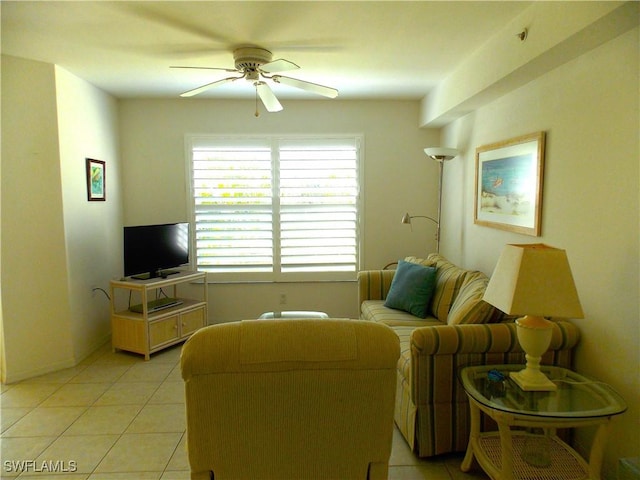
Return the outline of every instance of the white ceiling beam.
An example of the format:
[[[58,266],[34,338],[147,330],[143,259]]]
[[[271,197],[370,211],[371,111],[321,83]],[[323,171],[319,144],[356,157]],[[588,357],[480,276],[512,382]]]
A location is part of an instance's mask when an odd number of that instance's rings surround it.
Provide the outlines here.
[[[440,127],[509,92],[637,26],[640,19],[640,3],[635,1],[621,2],[535,2],[465,60],[442,82],[421,100],[419,127]],[[527,28],[527,38],[523,41],[516,35]]]

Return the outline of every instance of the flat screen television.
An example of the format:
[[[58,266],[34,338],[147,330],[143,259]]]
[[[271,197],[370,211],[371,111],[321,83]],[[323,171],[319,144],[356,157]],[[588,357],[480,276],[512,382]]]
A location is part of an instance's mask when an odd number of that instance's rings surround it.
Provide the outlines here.
[[[124,226],[124,276],[140,279],[159,277],[165,277],[175,272],[166,271],[189,263],[189,223],[173,223],[169,224],[130,226]]]

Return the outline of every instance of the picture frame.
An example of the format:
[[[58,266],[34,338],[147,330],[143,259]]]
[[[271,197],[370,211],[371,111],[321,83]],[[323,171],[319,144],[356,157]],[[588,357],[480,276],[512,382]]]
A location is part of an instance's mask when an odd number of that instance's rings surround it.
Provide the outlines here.
[[[540,236],[541,232],[543,179],[545,146],[545,132],[541,131],[482,146],[476,148],[475,191],[474,224],[480,225],[533,236]]]
[[[86,172],[87,194],[87,201],[106,201],[106,162],[104,161],[88,158],[86,158]]]

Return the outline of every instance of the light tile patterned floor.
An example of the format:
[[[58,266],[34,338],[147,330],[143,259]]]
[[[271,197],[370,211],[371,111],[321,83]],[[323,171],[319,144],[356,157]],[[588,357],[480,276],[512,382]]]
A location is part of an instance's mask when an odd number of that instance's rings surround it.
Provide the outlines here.
[[[78,366],[11,385],[3,385],[1,397],[0,478],[75,480],[189,480],[189,470],[185,447],[185,426],[183,386],[179,369],[180,345],[156,354],[146,363],[141,356],[120,352],[114,353],[108,344]],[[422,461],[414,456],[399,432],[395,430],[390,465],[389,479],[467,480],[487,478],[481,471],[463,475],[459,468],[462,457],[459,453]],[[50,470],[58,470],[56,474],[45,471],[48,466]],[[20,460],[32,462],[19,464]]]

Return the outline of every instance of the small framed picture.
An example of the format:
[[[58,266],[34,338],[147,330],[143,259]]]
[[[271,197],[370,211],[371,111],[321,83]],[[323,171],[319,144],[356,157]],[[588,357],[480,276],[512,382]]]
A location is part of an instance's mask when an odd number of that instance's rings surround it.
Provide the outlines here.
[[[545,132],[539,132],[476,148],[476,170],[474,224],[486,226],[533,236],[540,236],[544,158]]]
[[[106,201],[106,165],[104,161],[87,158],[86,163],[87,189],[88,201]]]

